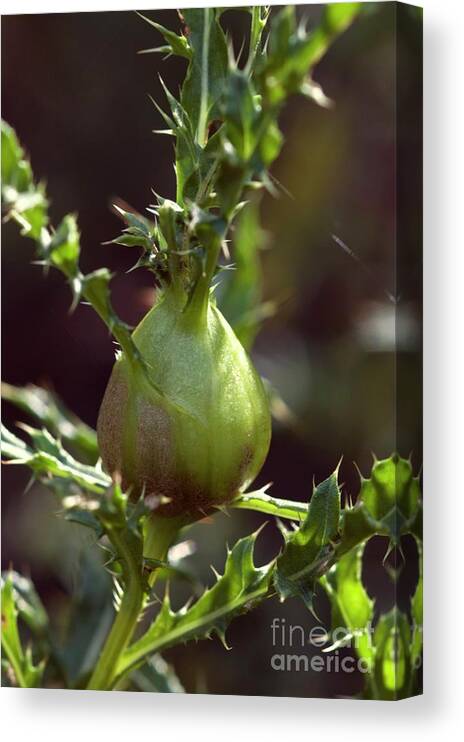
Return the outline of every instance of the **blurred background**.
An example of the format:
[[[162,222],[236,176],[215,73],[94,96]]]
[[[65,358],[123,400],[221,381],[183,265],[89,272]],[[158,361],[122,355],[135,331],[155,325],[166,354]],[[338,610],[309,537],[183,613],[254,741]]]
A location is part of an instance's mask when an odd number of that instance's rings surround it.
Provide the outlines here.
[[[266,194],[261,205],[261,219],[266,235],[262,259],[264,300],[277,304],[277,312],[265,321],[252,349],[256,366],[279,392],[281,402],[269,456],[256,485],[271,482],[274,496],[308,501],[313,483],[327,477],[342,456],[341,475],[345,493],[356,497],[359,479],[353,461],[367,475],[374,452],[380,459],[396,449],[406,458],[411,452],[417,470],[421,462],[421,313],[420,300],[421,140],[414,123],[422,106],[416,78],[418,18],[414,13],[399,27],[394,3],[369,5],[318,65],[315,76],[334,105],[326,110],[305,99],[293,98],[279,120],[286,142],[272,172],[288,192],[275,199]],[[186,71],[183,60],[137,55],[138,50],[158,45],[158,34],[132,12],[14,16],[2,18],[2,117],[15,128],[30,157],[36,178],[46,181],[54,224],[67,212],[78,212],[84,272],[105,265],[117,274],[112,284],[115,309],[124,320],[135,325],[153,303],[154,289],[149,272],[125,273],[135,262],[132,251],[101,244],[119,234],[122,226],[109,207],[117,196],[142,213],[152,199],[151,190],[174,198],[173,150],[170,139],[151,133],[163,125],[147,94],[164,101],[158,73],[175,93]],[[12,225],[3,225],[3,380],[19,385],[34,383],[52,388],[76,414],[93,427],[114,359],[114,348],[108,333],[94,313],[83,305],[70,315],[70,293],[61,276],[31,265],[32,249]],[[108,580],[99,568],[99,556],[89,533],[55,517],[56,501],[37,484],[25,492],[29,472],[3,466],[3,563],[31,575],[59,633],[67,627],[71,596],[82,595],[84,618],[108,609]],[[187,690],[196,692],[310,696],[353,695],[363,687],[359,673],[277,673],[270,668],[273,617],[310,628],[317,623],[300,602],[268,602],[232,623],[228,638],[233,651],[227,652],[217,640],[179,647],[166,653]],[[191,535],[197,549],[190,562],[202,581],[210,582],[209,564],[222,569],[225,547],[267,519],[254,513],[236,512],[196,526]],[[381,609],[392,606],[394,589],[382,565],[386,544],[379,538],[368,545],[363,574]],[[281,536],[270,522],[258,541],[256,561],[269,560],[280,548]],[[223,18],[239,43],[246,31],[247,15],[231,10]],[[405,605],[416,576],[415,559],[401,574],[399,598]],[[175,11],[156,11],[147,14],[167,27],[179,27]],[[311,25],[319,20],[322,6],[299,6]],[[23,417],[6,403],[2,414],[9,427]],[[316,605],[321,623],[329,619],[323,596]],[[415,550],[405,542],[406,556]]]

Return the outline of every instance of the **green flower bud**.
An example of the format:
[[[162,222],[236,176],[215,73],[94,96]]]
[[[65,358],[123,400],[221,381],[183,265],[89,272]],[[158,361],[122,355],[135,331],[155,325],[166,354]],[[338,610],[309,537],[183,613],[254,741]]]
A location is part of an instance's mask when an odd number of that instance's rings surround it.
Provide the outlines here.
[[[133,339],[145,364],[133,364],[123,354],[115,363],[100,410],[97,429],[103,464],[107,472],[121,475],[123,487],[137,494],[160,499],[159,514],[169,516],[188,514],[197,517],[211,506],[225,504],[249,485],[259,472],[268,452],[271,426],[268,400],[262,382],[248,356],[220,311],[208,300],[202,312],[192,307],[182,308],[168,289],[133,332]]]

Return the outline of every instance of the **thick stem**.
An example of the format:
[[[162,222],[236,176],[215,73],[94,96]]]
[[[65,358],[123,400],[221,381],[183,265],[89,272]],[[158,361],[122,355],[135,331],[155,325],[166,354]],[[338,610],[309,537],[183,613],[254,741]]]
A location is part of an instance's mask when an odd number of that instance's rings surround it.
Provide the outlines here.
[[[88,685],[88,690],[107,690],[112,688],[117,680],[116,671],[119,659],[131,640],[144,604],[145,595],[140,567],[140,561],[128,542],[120,532],[115,529],[108,534],[122,559],[126,587],[119,611]],[[189,521],[185,517],[169,518],[152,515],[147,519],[144,530],[144,557],[154,559],[165,560],[168,550],[181,527]],[[154,569],[151,573],[149,580],[150,587],[154,585],[159,569]]]
[[[120,532],[115,529],[110,534],[111,539],[122,558],[126,588],[122,599],[120,608],[96,666],[87,687],[90,690],[107,690],[111,688],[115,680],[115,669],[120,656],[129,643],[134,631],[144,603],[144,594],[139,563],[130,546]]]
[[[153,513],[146,520],[144,526],[144,551],[143,556],[148,559],[165,560],[169,549],[180,529],[193,520],[187,516],[182,515],[173,517],[160,516]]]

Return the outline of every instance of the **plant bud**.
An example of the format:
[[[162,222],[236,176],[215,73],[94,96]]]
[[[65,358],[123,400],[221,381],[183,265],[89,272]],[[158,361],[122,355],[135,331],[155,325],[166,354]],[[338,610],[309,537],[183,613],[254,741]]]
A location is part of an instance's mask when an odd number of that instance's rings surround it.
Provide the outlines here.
[[[110,474],[120,474],[124,488],[160,503],[158,513],[168,516],[188,514],[198,517],[211,506],[225,504],[249,485],[259,472],[267,454],[270,441],[270,417],[268,400],[262,382],[248,356],[220,311],[209,300],[203,313],[179,308],[167,290],[134,331],[133,338],[144,364],[131,363],[123,354],[115,363],[100,410],[97,428],[103,465]]]

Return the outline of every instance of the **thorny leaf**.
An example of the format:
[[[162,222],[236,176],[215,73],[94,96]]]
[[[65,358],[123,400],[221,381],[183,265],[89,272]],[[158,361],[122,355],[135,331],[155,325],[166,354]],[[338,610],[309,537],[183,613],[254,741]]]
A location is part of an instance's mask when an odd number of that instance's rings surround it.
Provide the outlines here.
[[[301,597],[308,608],[313,611],[313,600],[315,580],[328,569],[333,552],[332,544],[338,532],[340,513],[340,492],[338,484],[338,468],[331,476],[314,488],[306,518],[296,530],[290,531],[283,529],[285,543],[283,551],[277,562],[274,580],[275,586],[282,600],[296,596]]]
[[[18,619],[21,614],[29,616],[31,606],[24,606],[25,598],[15,587],[17,580],[15,573],[6,573],[1,579],[1,614],[2,622],[1,643],[6,658],[13,672],[15,684],[23,688],[31,688],[40,686],[46,662],[44,657],[38,662],[34,659],[31,646],[24,649],[19,633],[18,624]],[[37,607],[37,601],[34,606]],[[34,601],[36,597],[34,593]]]
[[[253,553],[258,531],[240,540],[228,552],[223,575],[218,575],[216,583],[210,588],[192,605],[187,604],[176,612],[172,608],[167,587],[159,613],[145,634],[125,651],[118,666],[118,672],[120,676],[139,664],[146,657],[176,644],[194,639],[203,639],[215,634],[225,643],[225,632],[232,618],[250,608],[252,604],[261,599],[268,593],[271,583],[274,561],[259,568],[254,565]]]

